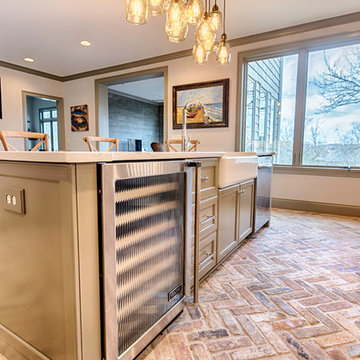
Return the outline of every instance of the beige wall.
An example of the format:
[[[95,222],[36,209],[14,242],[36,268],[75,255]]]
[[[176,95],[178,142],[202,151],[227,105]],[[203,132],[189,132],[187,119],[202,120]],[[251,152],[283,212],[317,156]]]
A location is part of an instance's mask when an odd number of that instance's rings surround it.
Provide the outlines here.
[[[236,57],[234,55],[234,60],[230,66],[217,66],[214,64],[209,64],[205,66],[199,66],[194,64],[191,57],[183,58],[176,60],[114,73],[106,74],[106,76],[112,76],[165,66],[168,66],[168,93],[169,105],[167,111],[165,109],[164,118],[168,123],[168,138],[176,138],[181,136],[181,130],[172,130],[172,87],[176,85],[226,78],[230,78],[229,127],[220,129],[195,129],[189,130],[188,134],[193,138],[200,139],[200,150],[205,151],[214,151],[218,150],[233,151],[235,147],[236,104],[237,70]],[[64,83],[65,103],[65,109],[67,149],[78,150],[87,149],[81,141],[83,134],[79,133],[71,133],[70,122],[70,117],[67,113],[68,106],[75,105],[88,104],[90,116],[89,120],[90,130],[90,135],[95,135],[96,131],[95,114],[95,80],[102,77],[98,76]],[[103,118],[99,120],[103,123]],[[210,62],[214,62],[213,58]]]
[[[211,56],[207,65],[199,66],[193,63],[191,57],[183,58],[155,64],[72,81],[61,83],[14,71],[0,68],[0,75],[3,79],[3,98],[4,120],[0,121],[0,128],[22,129],[23,123],[21,101],[21,90],[37,92],[64,97],[65,113],[66,150],[87,150],[86,144],[82,140],[84,133],[71,131],[70,118],[70,106],[86,104],[89,106],[89,123],[90,129],[88,135],[96,135],[95,110],[95,79],[166,66],[168,67],[168,93],[169,105],[163,116],[168,123],[168,138],[177,138],[181,136],[181,130],[172,130],[172,86],[177,85],[226,78],[230,78],[229,127],[220,129],[195,129],[189,130],[189,135],[201,141],[200,151],[235,151],[236,127],[237,85],[237,54],[243,51],[302,40],[357,30],[359,29],[360,22],[354,23],[266,41],[236,47],[232,49],[232,63],[227,66],[221,66],[215,63],[214,56]],[[360,206],[360,201],[355,195],[360,187],[360,179],[353,179],[338,177],[307,176],[275,174],[273,185],[273,196],[279,198],[325,202]]]
[[[45,95],[63,97],[63,85],[61,82],[55,81],[9,69],[0,67],[0,72],[2,95],[2,102],[3,118],[0,122],[0,129],[14,130],[21,131],[25,130],[22,97],[22,91],[44,94]],[[2,145],[0,145],[0,149],[2,150]],[[17,146],[21,146],[19,142]]]
[[[298,200],[306,201],[348,205],[353,206],[360,206],[360,178],[338,177],[322,176],[304,175],[274,174],[273,179],[273,192],[272,194],[274,198]]]
[[[96,136],[95,113],[95,89],[94,80],[90,80],[87,78],[74,81],[63,83],[65,118],[65,149],[70,150],[87,151],[88,147],[82,139],[85,135],[92,136]],[[89,120],[89,132],[72,132],[71,129],[70,107],[76,105],[84,105],[88,104]]]

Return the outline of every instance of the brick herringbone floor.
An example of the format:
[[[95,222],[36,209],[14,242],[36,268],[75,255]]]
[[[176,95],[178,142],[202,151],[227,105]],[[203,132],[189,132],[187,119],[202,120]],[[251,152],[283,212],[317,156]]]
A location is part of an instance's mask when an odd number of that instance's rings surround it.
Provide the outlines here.
[[[189,305],[182,315],[173,323],[138,357],[142,360],[202,360],[293,359],[340,360],[360,357],[360,218],[340,217],[294,211],[274,210],[271,227],[262,230],[239,249],[215,272],[201,286],[199,306]]]

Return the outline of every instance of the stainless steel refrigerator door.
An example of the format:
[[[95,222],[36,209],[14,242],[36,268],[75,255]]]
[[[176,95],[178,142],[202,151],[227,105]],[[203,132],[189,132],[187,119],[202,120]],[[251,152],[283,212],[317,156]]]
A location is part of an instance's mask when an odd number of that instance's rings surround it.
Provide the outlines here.
[[[151,162],[108,164],[102,165],[103,258],[105,355],[107,359],[132,359],[151,339],[157,335],[180,310],[181,301],[185,295],[185,289],[188,285],[186,275],[189,247],[188,237],[191,211],[187,211],[191,203],[191,172],[187,170],[185,162],[177,161],[173,162]]]

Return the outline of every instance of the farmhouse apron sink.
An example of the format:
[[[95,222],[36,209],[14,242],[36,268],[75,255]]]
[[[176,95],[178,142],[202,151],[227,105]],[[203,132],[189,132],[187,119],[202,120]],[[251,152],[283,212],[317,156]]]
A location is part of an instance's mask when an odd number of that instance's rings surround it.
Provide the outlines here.
[[[225,187],[240,183],[247,180],[256,178],[258,173],[258,158],[256,153],[229,152],[220,158],[219,165],[219,188],[225,188]]]

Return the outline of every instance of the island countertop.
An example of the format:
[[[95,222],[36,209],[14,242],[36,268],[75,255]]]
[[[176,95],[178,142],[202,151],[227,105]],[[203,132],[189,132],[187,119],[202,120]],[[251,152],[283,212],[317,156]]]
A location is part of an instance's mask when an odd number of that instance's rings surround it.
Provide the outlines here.
[[[150,161],[167,160],[184,159],[207,158],[219,158],[225,154],[220,152],[85,152],[68,151],[50,152],[34,152],[22,151],[20,152],[0,152],[0,161],[38,162],[43,163],[90,163],[107,162],[130,161]]]
[[[188,159],[215,158],[220,158],[228,153],[224,152],[80,152],[70,151],[48,152],[35,152],[21,151],[19,152],[0,152],[0,161],[30,162],[51,163],[88,163],[109,162],[132,161],[152,161],[165,160]],[[256,155],[256,153],[247,152],[238,152],[236,156],[243,156]]]

